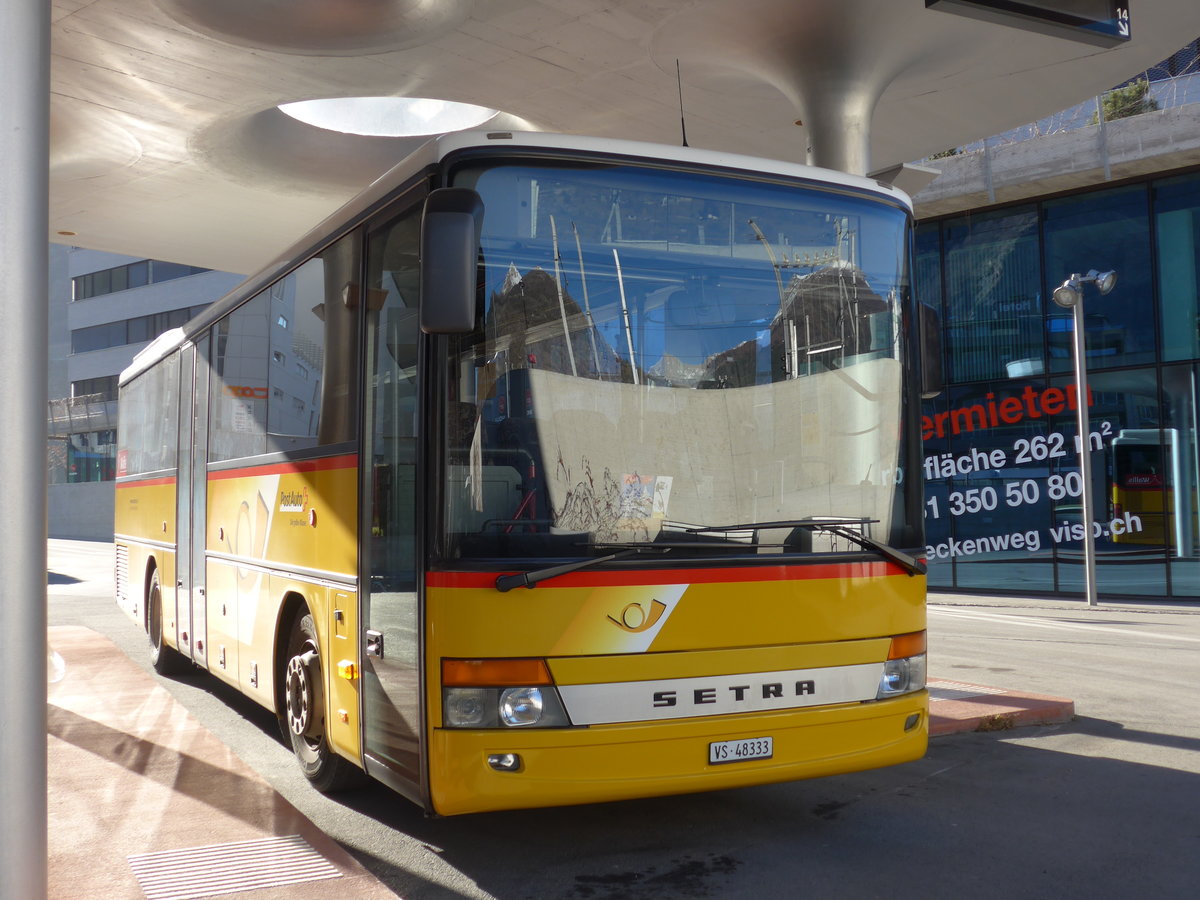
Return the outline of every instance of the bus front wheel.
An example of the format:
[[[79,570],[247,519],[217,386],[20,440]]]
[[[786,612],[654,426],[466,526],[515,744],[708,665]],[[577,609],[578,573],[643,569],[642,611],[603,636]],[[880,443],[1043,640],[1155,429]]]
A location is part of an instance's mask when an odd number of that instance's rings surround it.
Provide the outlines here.
[[[360,779],[361,772],[349,762],[335,753],[329,745],[325,729],[324,676],[313,617],[306,613],[294,623],[289,641],[284,677],[284,716],[287,734],[304,775],[320,792],[329,793],[355,786]]]
[[[158,572],[156,568],[152,573],[147,594],[147,628],[149,643],[151,665],[158,674],[165,676],[181,675],[190,669],[190,662],[185,656],[166,644],[163,637],[162,593]]]

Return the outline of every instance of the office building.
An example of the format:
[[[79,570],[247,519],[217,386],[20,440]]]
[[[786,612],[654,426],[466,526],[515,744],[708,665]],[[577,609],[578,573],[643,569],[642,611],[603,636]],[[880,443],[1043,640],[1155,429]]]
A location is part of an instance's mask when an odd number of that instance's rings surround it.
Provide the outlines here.
[[[111,540],[116,462],[117,378],[138,351],[161,332],[180,325],[240,281],[240,276],[157,260],[133,258],[51,244],[49,316],[50,342],[48,436],[48,527],[51,537]]]
[[[1106,295],[1083,284],[1094,534],[1100,597],[1200,597],[1200,462],[1195,439],[1200,410],[1200,74],[1194,41],[1168,61],[1111,93],[1048,120],[930,160],[943,173],[915,198],[918,216],[916,278],[918,297],[940,310],[947,390],[924,409],[927,544],[931,587],[972,591],[1078,593],[1084,590],[1082,495],[1077,438],[1072,313],[1054,304],[1051,292],[1073,274],[1116,271],[1116,287]]]

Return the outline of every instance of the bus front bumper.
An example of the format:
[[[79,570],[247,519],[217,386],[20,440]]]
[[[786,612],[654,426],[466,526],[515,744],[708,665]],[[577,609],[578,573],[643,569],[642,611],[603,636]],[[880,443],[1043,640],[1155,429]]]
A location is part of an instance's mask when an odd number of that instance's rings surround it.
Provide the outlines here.
[[[924,756],[928,739],[928,693],[923,691],[892,699],[789,711],[561,729],[461,730],[434,728],[430,741],[430,786],[433,811],[441,815],[588,803],[750,786],[840,774],[908,762]],[[771,757],[710,764],[710,743],[771,738]],[[519,760],[514,771],[497,770],[488,759],[513,755]]]

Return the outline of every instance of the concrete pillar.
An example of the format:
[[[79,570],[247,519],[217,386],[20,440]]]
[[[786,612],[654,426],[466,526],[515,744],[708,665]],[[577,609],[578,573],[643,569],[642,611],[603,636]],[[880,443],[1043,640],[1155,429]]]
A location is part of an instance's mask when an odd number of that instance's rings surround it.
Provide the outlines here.
[[[47,892],[46,704],[47,700],[46,611],[46,444],[48,329],[48,123],[50,4],[42,0],[5,0],[0,5],[0,231],[0,503],[4,504],[0,537],[0,606],[4,619],[0,634],[0,707],[4,712],[0,745],[0,897],[43,899]]]

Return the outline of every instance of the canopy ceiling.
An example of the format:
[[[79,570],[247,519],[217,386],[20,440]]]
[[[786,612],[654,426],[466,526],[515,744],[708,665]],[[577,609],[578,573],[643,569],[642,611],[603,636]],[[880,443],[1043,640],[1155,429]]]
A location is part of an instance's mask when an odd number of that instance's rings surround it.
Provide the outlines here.
[[[809,140],[802,122],[831,90],[875,104],[869,151],[873,169],[911,160],[1056,112],[1148,68],[1200,33],[1200,5],[1193,0],[1134,0],[1131,41],[1111,50],[926,9],[922,0],[52,0],[51,241],[240,272],[254,270],[419,144],[422,138],[359,137],[318,129],[285,116],[276,106],[305,99],[402,95],[466,102],[503,111],[488,127],[520,128],[679,143],[681,92],[691,146],[804,162]]]

